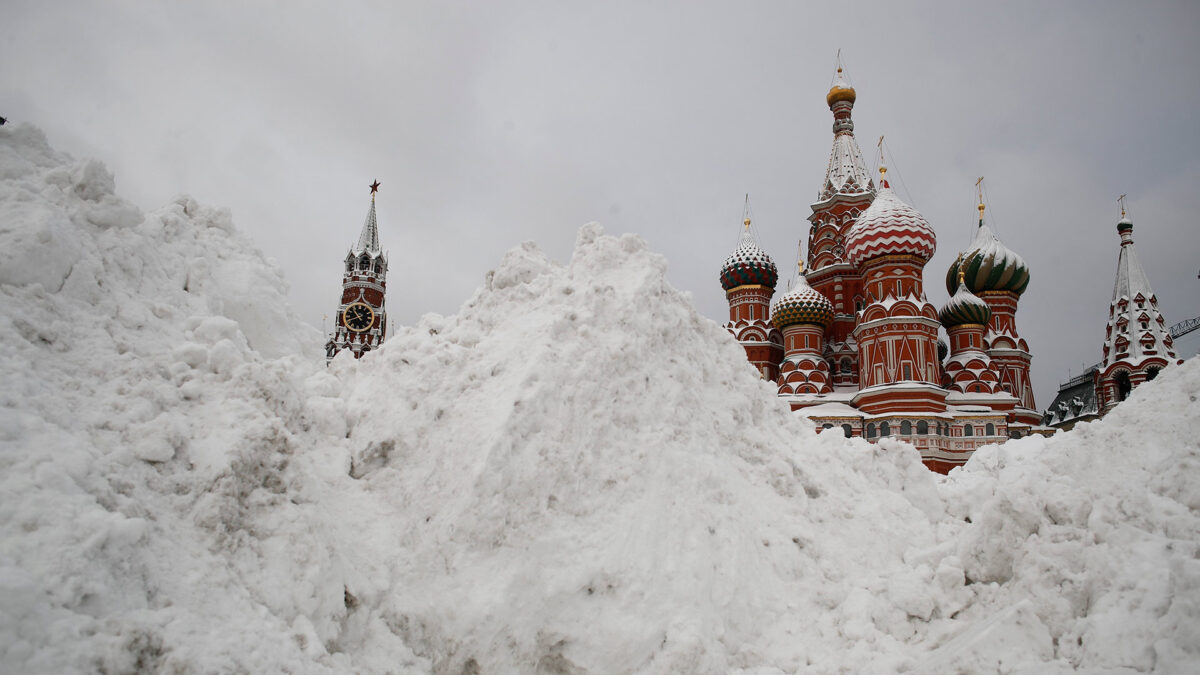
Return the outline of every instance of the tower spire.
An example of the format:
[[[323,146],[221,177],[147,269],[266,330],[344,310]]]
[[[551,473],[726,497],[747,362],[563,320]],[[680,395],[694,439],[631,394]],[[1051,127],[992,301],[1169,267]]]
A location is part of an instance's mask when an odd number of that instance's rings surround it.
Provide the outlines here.
[[[980,227],[983,227],[985,207],[982,194],[982,184],[984,177],[980,176],[976,182],[977,194],[977,199],[978,203],[977,207],[979,215],[979,219],[978,223]]]
[[[380,346],[387,336],[387,316],[385,308],[386,282],[388,263],[381,249],[376,214],[376,195],[381,182],[375,180],[369,185],[371,200],[361,233],[354,246],[347,252],[344,263],[341,299],[335,317],[333,334],[325,344],[327,360],[332,360],[337,353],[349,349],[357,359]]]
[[[378,255],[381,250],[378,233],[378,228],[376,214],[375,197],[381,182],[376,180],[370,185],[371,191],[371,203],[360,235],[353,250],[356,254],[365,252],[371,255]]]
[[[848,82],[841,61],[839,52],[833,84],[825,98],[834,118],[833,130],[835,137],[827,171],[827,177],[819,198],[823,202],[835,194],[856,195],[874,195],[874,189],[870,175],[854,137],[854,124],[852,118],[852,111],[856,98],[856,91]]]

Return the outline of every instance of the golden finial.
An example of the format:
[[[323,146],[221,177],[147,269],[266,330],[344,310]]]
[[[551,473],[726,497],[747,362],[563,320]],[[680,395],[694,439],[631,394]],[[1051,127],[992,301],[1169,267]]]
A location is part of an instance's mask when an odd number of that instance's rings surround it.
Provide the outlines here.
[[[746,229],[748,232],[751,222],[750,212],[749,197],[747,192],[745,196],[744,209],[744,218],[743,222]]]
[[[836,65],[836,73],[834,83],[826,97],[827,103],[831,108],[835,102],[842,101],[847,101],[852,105],[855,101],[856,97],[856,93],[854,89],[845,79],[844,72],[840,58],[840,50],[839,48]]]
[[[958,280],[960,285],[965,284],[965,275],[964,268],[962,264],[963,260],[963,254],[960,252],[957,257],[956,264],[958,272]]]
[[[976,181],[978,203],[977,207],[979,214],[979,225],[982,226],[983,222],[985,208],[982,192],[982,183],[985,177],[981,176]]]
[[[1125,202],[1126,194],[1121,194],[1118,198],[1118,202],[1120,206],[1121,212],[1121,217],[1125,219],[1126,213]]]

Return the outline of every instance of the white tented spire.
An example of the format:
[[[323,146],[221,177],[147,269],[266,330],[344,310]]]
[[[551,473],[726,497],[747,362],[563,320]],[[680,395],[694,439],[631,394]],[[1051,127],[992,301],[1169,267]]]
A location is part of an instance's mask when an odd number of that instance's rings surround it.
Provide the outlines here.
[[[356,255],[365,252],[369,255],[374,256],[379,254],[381,250],[379,239],[375,203],[375,194],[379,186],[378,180],[372,184],[371,201],[368,213],[359,238],[353,250]]]
[[[874,194],[875,189],[861,151],[855,139],[852,111],[857,92],[848,83],[839,62],[836,78],[826,98],[834,117],[833,131],[835,135],[827,171],[827,175],[818,200],[824,201],[839,193],[849,195]]]
[[[1156,357],[1174,361],[1176,357],[1167,325],[1159,310],[1156,297],[1134,248],[1132,235],[1133,225],[1131,220],[1123,215],[1117,229],[1122,239],[1104,347],[1103,369],[1119,362],[1124,362],[1134,369],[1138,369],[1145,360]]]

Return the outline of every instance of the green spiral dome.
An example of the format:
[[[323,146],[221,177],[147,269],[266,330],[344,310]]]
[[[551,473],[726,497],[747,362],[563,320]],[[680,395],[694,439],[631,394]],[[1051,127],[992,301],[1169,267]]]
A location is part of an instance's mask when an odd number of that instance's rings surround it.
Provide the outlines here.
[[[967,324],[977,324],[986,325],[990,319],[991,311],[987,303],[971,292],[965,283],[959,283],[957,290],[947,303],[939,312],[939,319],[946,328]]]
[[[981,224],[970,248],[963,254],[961,263],[967,288],[973,293],[977,294],[987,291],[1010,291],[1019,295],[1025,291],[1030,281],[1029,269],[1021,257],[1004,245],[986,224]],[[946,283],[947,293],[954,293],[958,285],[959,261],[955,261],[947,272]]]

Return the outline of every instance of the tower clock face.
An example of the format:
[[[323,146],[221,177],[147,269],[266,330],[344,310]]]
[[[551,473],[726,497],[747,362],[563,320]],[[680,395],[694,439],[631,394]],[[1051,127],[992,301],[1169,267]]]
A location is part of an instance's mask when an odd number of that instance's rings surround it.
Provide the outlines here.
[[[374,311],[369,305],[361,302],[356,302],[346,307],[343,316],[344,325],[350,330],[354,332],[363,332],[369,329],[373,324],[375,316]]]

